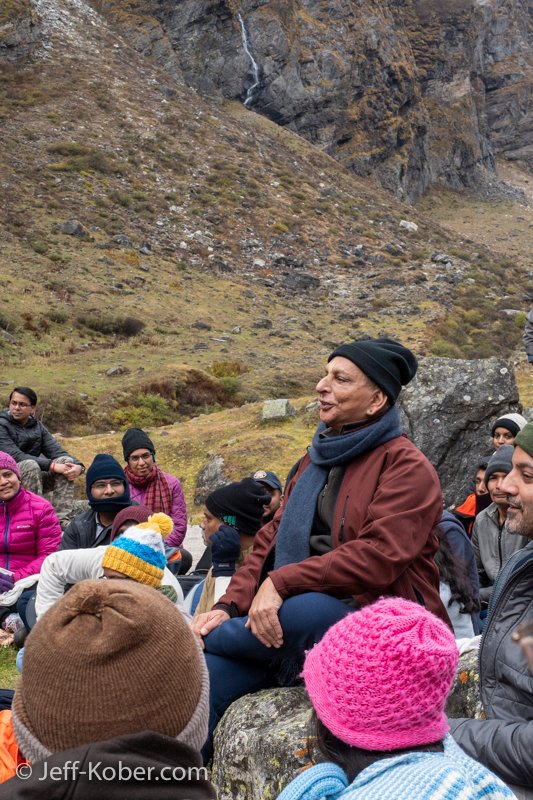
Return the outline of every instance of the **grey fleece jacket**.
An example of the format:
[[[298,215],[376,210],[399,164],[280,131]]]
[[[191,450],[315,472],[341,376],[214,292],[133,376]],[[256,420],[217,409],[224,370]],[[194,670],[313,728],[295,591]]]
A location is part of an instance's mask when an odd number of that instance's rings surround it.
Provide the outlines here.
[[[490,598],[493,585],[502,567],[515,552],[525,546],[528,542],[527,538],[507,533],[504,528],[500,527],[498,516],[498,509],[495,503],[491,503],[488,507],[478,514],[473,525],[472,540],[480,582],[480,600],[487,602]]]

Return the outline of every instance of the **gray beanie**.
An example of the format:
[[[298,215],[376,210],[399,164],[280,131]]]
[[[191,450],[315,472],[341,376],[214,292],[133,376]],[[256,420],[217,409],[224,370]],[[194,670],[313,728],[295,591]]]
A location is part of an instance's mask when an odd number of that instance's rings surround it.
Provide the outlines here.
[[[495,451],[490,458],[485,473],[484,482],[487,487],[490,477],[497,472],[501,472],[508,474],[512,469],[512,458],[514,451],[514,447],[511,445],[503,445]]]

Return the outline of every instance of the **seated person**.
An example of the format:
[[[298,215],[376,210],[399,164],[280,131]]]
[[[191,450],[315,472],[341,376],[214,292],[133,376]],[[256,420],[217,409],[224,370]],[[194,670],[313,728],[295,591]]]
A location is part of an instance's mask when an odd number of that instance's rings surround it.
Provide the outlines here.
[[[190,609],[198,614],[208,611],[225,592],[232,576],[252,548],[255,535],[261,526],[265,507],[269,502],[270,494],[261,484],[251,478],[246,478],[239,482],[234,482],[215,490],[206,498],[203,518],[200,524],[203,531],[204,544],[211,547],[212,565],[205,579],[197,605]],[[200,591],[198,586],[194,592]]]
[[[211,678],[210,732],[230,703],[248,692],[277,685],[292,685],[299,674],[304,653],[328,628],[352,610],[384,595],[399,596],[424,604],[452,627],[439,595],[439,577],[434,555],[438,547],[436,529],[442,514],[442,496],[437,473],[424,455],[402,433],[396,401],[402,387],[414,377],[418,365],[414,354],[398,342],[386,338],[354,341],[334,349],[328,360],[325,376],[317,383],[321,422],[288,487],[285,500],[271,522],[263,526],[254,538],[253,549],[231,580],[227,590],[211,610],[193,619],[193,631],[202,637]],[[203,756],[209,758],[209,741]]]
[[[116,459],[108,454],[97,454],[94,459],[86,474],[86,492],[90,508],[74,517],[72,521],[64,532],[61,544],[60,550],[94,547],[110,543],[112,524],[118,512],[132,504],[129,492],[129,486],[122,468]]]
[[[464,527],[468,535],[471,536],[474,521],[477,515],[489,505],[491,500],[485,484],[485,473],[488,462],[490,456],[482,456],[477,459],[476,469],[474,477],[474,491],[468,495],[464,502],[453,509],[452,513],[461,523]]]
[[[130,493],[132,500],[147,507],[153,512],[163,512],[173,518],[174,530],[165,544],[174,557],[171,563],[177,568],[171,567],[177,574],[185,574],[192,566],[192,555],[182,547],[187,528],[187,516],[185,499],[180,481],[175,477],[161,470],[155,462],[155,448],[153,442],[143,430],[138,428],[130,428],[125,433],[122,439],[123,454],[126,462],[125,472],[130,488]]]
[[[265,524],[273,519],[274,515],[280,506],[283,498],[283,488],[280,480],[274,472],[266,470],[257,470],[251,477],[262,485],[270,493],[270,501],[267,507],[265,507],[265,512],[263,518],[263,524]]]
[[[485,479],[492,503],[477,516],[473,526],[472,543],[475,554],[480,582],[480,599],[484,608],[488,606],[494,583],[500,571],[512,554],[527,544],[527,538],[509,535],[504,529],[509,503],[507,493],[502,490],[502,483],[512,467],[513,446],[503,445],[490,457],[485,475]]]
[[[313,707],[314,737],[321,762],[300,773],[278,796],[278,800],[316,800],[327,796],[328,800],[450,800],[512,800],[513,794],[498,777],[462,752],[450,735],[444,707],[456,673],[458,653],[453,636],[444,623],[418,604],[399,598],[385,598],[351,614],[330,628],[321,641],[307,653],[303,673],[305,685]]]
[[[449,512],[445,511],[437,532],[439,545],[435,558],[439,570],[440,582],[440,595],[452,623],[456,639],[472,639],[481,633],[480,615],[479,580],[473,546],[462,526]]]
[[[182,614],[168,599],[150,587],[131,580],[81,580],[36,623],[27,642],[24,666],[13,700],[12,724],[18,747],[33,769],[0,785],[0,799],[19,800],[30,797],[123,798],[142,800],[150,796],[212,800],[217,796],[201,767],[200,751],[207,734],[208,706],[208,677],[203,656]]]
[[[0,564],[2,568],[0,575],[0,620],[2,624],[11,615],[11,631],[23,630],[27,623],[25,612],[27,603],[34,591],[33,587],[38,579],[41,566],[47,556],[58,549],[61,539],[61,526],[52,505],[42,497],[27,490],[22,486],[19,466],[12,456],[0,451],[0,505],[2,509],[0,516]]]
[[[491,443],[495,450],[504,445],[513,445],[515,437],[523,427],[527,424],[527,420],[520,414],[516,413],[508,413],[496,419],[491,428]]]
[[[83,464],[65,451],[57,440],[35,416],[37,401],[37,394],[28,387],[17,387],[11,393],[9,399],[9,407],[0,413],[0,451],[9,453],[19,465],[23,486],[34,493],[42,495],[43,491],[52,493],[52,501],[63,530],[72,517],[74,498],[74,480],[85,471]]]
[[[43,561],[36,594],[35,611],[38,619],[63,595],[67,587],[85,579],[96,579],[110,576],[110,569],[156,588],[167,587],[172,590],[171,596],[174,602],[181,604],[183,595],[177,580],[167,568],[162,537],[172,528],[172,521],[167,515],[159,514],[151,516],[149,510],[142,506],[131,506],[118,513],[114,520],[111,544],[86,549],[64,550],[54,553]],[[129,564],[126,553],[130,554]]]

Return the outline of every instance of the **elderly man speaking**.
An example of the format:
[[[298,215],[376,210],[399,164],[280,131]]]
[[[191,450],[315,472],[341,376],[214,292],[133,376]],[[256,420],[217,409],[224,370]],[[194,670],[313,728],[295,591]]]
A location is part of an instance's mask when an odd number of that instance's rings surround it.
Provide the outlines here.
[[[401,389],[416,375],[417,363],[414,353],[396,341],[382,338],[356,341],[338,346],[329,357],[324,376],[317,385],[321,420],[307,454],[301,460],[278,513],[256,535],[253,550],[233,577],[225,594],[212,610],[201,615],[193,622],[193,631],[203,639],[211,681],[211,733],[229,703],[248,692],[275,685],[290,685],[299,674],[303,654],[342,616],[384,595],[397,596],[420,603],[450,624],[439,596],[439,578],[433,557],[437,547],[435,529],[442,512],[442,496],[437,474],[425,456],[402,434],[396,401]]]

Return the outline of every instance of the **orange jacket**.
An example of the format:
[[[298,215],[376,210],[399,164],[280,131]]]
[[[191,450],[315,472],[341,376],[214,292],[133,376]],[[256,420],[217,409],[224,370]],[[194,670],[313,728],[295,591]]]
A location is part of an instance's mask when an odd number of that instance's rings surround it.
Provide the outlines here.
[[[0,784],[15,776],[18,765],[27,763],[18,748],[13,729],[12,722],[12,714],[11,710],[0,711]]]

